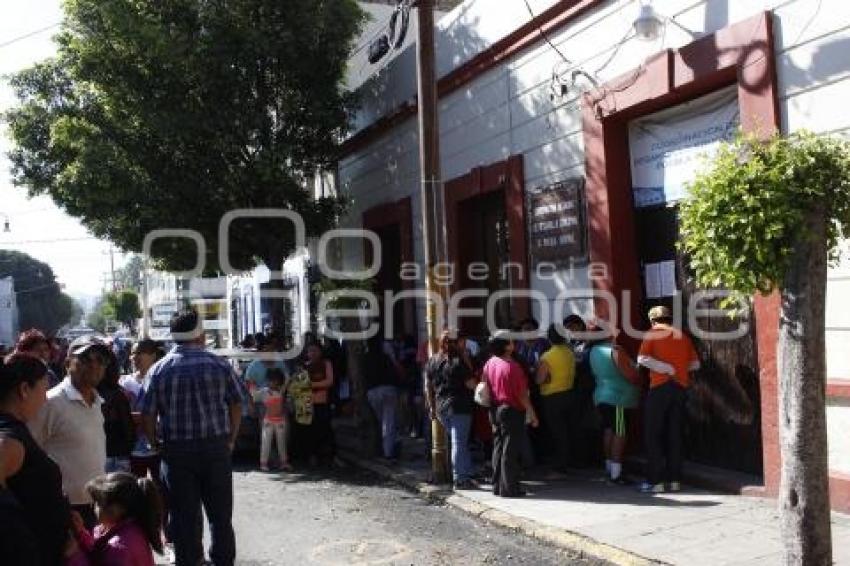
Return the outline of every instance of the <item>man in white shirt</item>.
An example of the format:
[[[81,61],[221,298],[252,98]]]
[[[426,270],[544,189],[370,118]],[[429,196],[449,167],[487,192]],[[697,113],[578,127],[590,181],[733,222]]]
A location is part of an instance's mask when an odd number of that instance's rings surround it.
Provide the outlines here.
[[[95,389],[103,377],[111,351],[103,341],[93,336],[84,336],[71,343],[66,364],[67,377],[47,392],[47,402],[30,426],[34,437],[48,454],[59,466],[62,472],[63,488],[74,510],[80,514],[87,527],[93,528],[96,521],[91,499],[84,488],[88,481],[104,473],[106,458],[106,441],[103,415],[101,409],[102,400]]]

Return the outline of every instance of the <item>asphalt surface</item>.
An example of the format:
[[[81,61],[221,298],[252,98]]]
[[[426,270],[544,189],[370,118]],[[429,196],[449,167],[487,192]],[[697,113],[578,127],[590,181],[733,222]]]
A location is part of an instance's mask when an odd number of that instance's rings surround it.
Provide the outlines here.
[[[255,471],[239,471],[234,474],[235,496],[234,527],[236,532],[238,564],[246,566],[273,565],[363,566],[372,565],[511,565],[524,564],[538,566],[571,564],[600,565],[600,561],[580,558],[519,534],[492,526],[453,508],[429,502],[368,472],[349,467],[329,471],[286,474],[265,474]]]

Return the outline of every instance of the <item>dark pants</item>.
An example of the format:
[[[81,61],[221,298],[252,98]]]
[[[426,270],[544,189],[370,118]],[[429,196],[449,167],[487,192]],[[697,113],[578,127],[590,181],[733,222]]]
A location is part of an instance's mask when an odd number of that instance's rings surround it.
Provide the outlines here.
[[[202,529],[198,521],[202,503],[209,522],[211,539],[210,558],[216,566],[232,566],[235,559],[235,535],[232,527],[233,489],[231,455],[225,438],[191,442],[168,443],[163,456],[162,467],[162,478],[167,491],[177,566],[196,566],[202,559]]]
[[[577,397],[575,391],[565,391],[540,397],[545,421],[554,450],[554,457],[553,464],[555,469],[562,470],[576,464],[575,457],[577,453],[581,414],[577,402]]]
[[[516,496],[521,492],[519,480],[521,468],[520,461],[523,434],[525,425],[525,413],[506,405],[502,405],[494,409],[492,416],[494,427],[494,443],[492,459],[493,469],[493,489],[495,494],[507,497]]]
[[[307,451],[309,455],[327,461],[331,461],[335,453],[335,445],[333,432],[331,424],[331,410],[329,404],[316,404],[313,408],[313,417],[309,429],[309,443],[307,447]]]
[[[684,388],[671,380],[664,384],[650,389],[647,398],[644,418],[645,424],[645,440],[648,462],[647,479],[650,484],[658,484],[665,481],[676,482],[681,480],[683,423],[686,397]]]

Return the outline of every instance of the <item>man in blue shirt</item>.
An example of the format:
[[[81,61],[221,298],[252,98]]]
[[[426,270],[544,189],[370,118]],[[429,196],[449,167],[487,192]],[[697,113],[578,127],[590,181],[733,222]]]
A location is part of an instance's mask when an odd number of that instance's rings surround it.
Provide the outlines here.
[[[242,412],[241,405],[248,393],[228,362],[204,350],[204,337],[197,311],[186,309],[175,314],[171,321],[171,333],[177,345],[149,370],[140,407],[144,431],[153,446],[162,446],[162,471],[172,519],[172,533],[177,564],[196,565],[202,561],[202,533],[197,520],[203,503],[210,525],[211,542],[210,557],[217,566],[233,565],[235,558],[235,538],[232,526],[233,494],[231,452],[237,436]],[[156,438],[157,418],[162,438]]]

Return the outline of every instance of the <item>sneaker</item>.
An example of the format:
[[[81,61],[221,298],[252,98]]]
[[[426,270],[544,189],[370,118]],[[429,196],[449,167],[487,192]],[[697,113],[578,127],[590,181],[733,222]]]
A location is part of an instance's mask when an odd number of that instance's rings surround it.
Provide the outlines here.
[[[622,475],[615,479],[610,477],[607,478],[607,483],[614,485],[623,486],[627,486],[632,484],[632,482]]]
[[[680,492],[681,490],[681,486],[680,482],[676,481],[674,482],[670,482],[668,486],[668,491],[671,492]]]
[[[652,494],[665,492],[665,487],[663,483],[656,484],[652,484],[648,482],[644,482],[638,488],[639,492]]]

